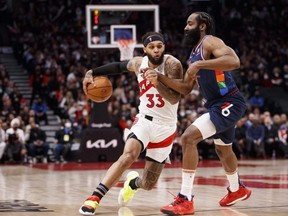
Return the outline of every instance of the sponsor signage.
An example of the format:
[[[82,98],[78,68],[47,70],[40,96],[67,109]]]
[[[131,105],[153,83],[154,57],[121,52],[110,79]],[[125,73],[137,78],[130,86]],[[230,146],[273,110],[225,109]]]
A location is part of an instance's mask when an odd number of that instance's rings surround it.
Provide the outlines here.
[[[117,160],[122,153],[124,146],[124,142],[122,138],[122,135],[117,128],[89,128],[84,131],[81,142],[79,160],[82,162],[97,162],[106,161],[113,162]]]

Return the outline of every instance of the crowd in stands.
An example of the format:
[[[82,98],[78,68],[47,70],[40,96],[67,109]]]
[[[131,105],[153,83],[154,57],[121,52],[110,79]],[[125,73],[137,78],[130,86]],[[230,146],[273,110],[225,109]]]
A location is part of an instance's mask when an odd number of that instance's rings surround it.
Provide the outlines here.
[[[33,90],[31,102],[21,95],[16,84],[11,81],[4,65],[0,63],[0,159],[7,161],[37,162],[37,152],[44,156],[43,162],[47,162],[47,153],[50,145],[46,142],[46,136],[41,129],[41,125],[48,124],[46,113],[47,107],[61,118],[62,128],[56,133],[54,154],[57,162],[65,161],[67,150],[65,143],[69,143],[89,125],[90,101],[87,100],[82,90],[82,80],[85,73],[88,69],[114,61],[119,61],[119,49],[100,49],[95,50],[87,48],[85,26],[85,5],[89,1],[60,1],[56,0],[28,1],[23,0],[20,7],[14,8],[7,17],[7,26],[10,31],[10,36],[15,56],[19,64],[23,66],[30,79],[30,84]],[[273,106],[261,93],[261,89],[275,87],[284,89],[288,93],[288,42],[284,38],[288,38],[288,6],[287,1],[227,1],[213,5],[203,2],[184,7],[180,1],[170,1],[148,1],[160,4],[160,25],[166,41],[166,51],[179,59],[182,63],[184,68],[188,68],[186,62],[190,50],[181,46],[183,31],[188,15],[197,10],[204,10],[212,14],[215,19],[216,34],[229,45],[235,49],[241,60],[241,68],[235,72],[235,78],[247,101],[247,112],[237,124],[236,138],[233,146],[238,158],[288,158],[288,127],[287,114],[278,107]],[[134,74],[128,73],[109,77],[113,83],[114,91],[109,103],[108,110],[114,121],[114,126],[122,130],[131,125],[137,112],[139,97],[138,84]],[[173,150],[171,154],[172,159],[181,159],[181,145],[179,138],[185,128],[192,123],[196,117],[205,111],[200,94],[197,89],[181,99],[178,111],[178,130]],[[213,140],[207,139],[199,144],[199,151],[202,159],[213,159],[217,157],[214,150]],[[141,49],[135,49],[134,55],[142,55]],[[19,135],[11,137],[17,129]],[[137,3],[147,4],[146,0]]]

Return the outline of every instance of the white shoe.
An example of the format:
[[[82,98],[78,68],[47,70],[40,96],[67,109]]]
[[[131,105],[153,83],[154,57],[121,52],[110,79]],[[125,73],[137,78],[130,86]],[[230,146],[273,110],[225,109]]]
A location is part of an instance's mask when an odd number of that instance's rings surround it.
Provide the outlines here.
[[[46,157],[43,157],[42,159],[42,163],[47,164],[48,162]]]
[[[32,157],[32,161],[34,165],[35,164],[39,161],[36,160],[38,159],[34,157],[33,159]]]

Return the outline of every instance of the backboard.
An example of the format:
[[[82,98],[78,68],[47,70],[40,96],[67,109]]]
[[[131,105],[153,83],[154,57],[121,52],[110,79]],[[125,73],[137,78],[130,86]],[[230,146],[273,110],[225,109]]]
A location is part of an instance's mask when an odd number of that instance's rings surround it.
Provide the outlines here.
[[[126,39],[136,40],[136,26],[134,25],[111,25],[110,28],[110,43],[113,44],[117,44],[118,39],[119,40]]]
[[[159,5],[86,5],[86,17],[87,39],[87,44],[89,48],[117,48],[117,39],[132,39],[137,41],[135,48],[139,48],[143,47],[141,40],[141,38],[146,32],[153,31],[159,32]]]

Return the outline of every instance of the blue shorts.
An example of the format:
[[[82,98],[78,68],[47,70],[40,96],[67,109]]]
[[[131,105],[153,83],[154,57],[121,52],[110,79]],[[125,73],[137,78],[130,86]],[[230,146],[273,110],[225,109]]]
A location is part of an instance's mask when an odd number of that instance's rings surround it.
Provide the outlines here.
[[[235,128],[236,124],[243,116],[246,110],[246,104],[244,99],[240,94],[236,94],[236,95],[225,98],[225,97],[212,104],[208,107],[208,111],[210,115],[210,118],[214,125],[216,129],[216,134],[212,136],[215,139],[220,139],[225,143],[232,143],[234,139],[235,135]]]

